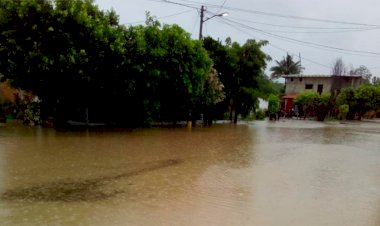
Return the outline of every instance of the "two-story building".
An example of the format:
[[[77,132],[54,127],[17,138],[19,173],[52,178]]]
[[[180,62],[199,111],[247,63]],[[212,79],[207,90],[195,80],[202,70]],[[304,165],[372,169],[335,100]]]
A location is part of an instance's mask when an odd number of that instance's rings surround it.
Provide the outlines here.
[[[314,91],[320,93],[330,93],[333,91],[338,91],[343,88],[350,87],[357,88],[361,85],[366,81],[362,76],[354,75],[335,76],[329,75],[284,75],[282,76],[285,80],[285,94],[282,98],[281,109],[287,113],[289,113],[294,106],[294,100],[300,92],[310,91]]]

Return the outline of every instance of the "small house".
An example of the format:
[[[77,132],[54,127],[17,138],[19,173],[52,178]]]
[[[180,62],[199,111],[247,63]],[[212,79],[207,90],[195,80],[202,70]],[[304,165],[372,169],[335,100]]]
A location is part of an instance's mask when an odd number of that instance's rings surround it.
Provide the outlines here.
[[[295,108],[294,104],[294,100],[299,93],[307,91],[314,91],[320,93],[318,94],[324,93],[339,92],[343,88],[349,87],[356,88],[365,83],[366,81],[362,76],[356,75],[344,75],[340,76],[326,75],[302,75],[297,74],[293,75],[285,75],[281,76],[285,79],[285,94],[282,98],[281,103],[281,110],[288,114]]]

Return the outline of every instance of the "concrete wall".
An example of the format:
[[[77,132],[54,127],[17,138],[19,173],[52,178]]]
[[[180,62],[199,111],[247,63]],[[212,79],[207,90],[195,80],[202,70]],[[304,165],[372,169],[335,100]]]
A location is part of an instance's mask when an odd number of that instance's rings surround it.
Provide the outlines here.
[[[317,92],[318,90],[318,85],[323,85],[323,88],[322,93],[329,93],[331,89],[331,87],[333,83],[333,77],[293,77],[291,78],[286,78],[285,80],[286,84],[286,88],[285,93],[288,94],[295,94],[306,91],[313,91]],[[358,77],[348,77],[347,76],[339,78],[339,85],[337,85],[341,88],[349,87],[358,88],[364,81],[362,78]],[[306,89],[306,84],[313,85],[312,89]]]

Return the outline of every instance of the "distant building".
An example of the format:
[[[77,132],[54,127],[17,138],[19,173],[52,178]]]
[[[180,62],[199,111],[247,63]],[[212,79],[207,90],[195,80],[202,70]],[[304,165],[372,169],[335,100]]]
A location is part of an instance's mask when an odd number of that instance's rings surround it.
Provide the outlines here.
[[[285,94],[282,98],[281,104],[281,108],[285,113],[289,113],[294,107],[294,100],[300,92],[310,91],[314,91],[320,93],[331,93],[332,89],[335,91],[339,91],[340,89],[348,87],[357,88],[361,85],[367,81],[361,76],[355,75],[346,76],[318,75],[284,75],[282,76],[285,80]]]

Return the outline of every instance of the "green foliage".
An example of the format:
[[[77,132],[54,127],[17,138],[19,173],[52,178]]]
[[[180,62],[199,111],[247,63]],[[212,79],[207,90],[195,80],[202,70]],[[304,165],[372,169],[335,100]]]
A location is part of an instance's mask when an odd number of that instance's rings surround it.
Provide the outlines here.
[[[296,104],[306,108],[308,112],[313,112],[316,114],[318,122],[319,121],[323,121],[327,115],[328,107],[330,99],[330,94],[325,93],[319,94],[316,92],[310,91],[312,92],[305,92],[301,93],[296,97],[295,102]]]
[[[277,65],[270,68],[270,69],[272,72],[271,76],[273,77],[271,78],[278,78],[282,75],[296,74],[300,74],[301,73],[303,69],[301,66],[301,65],[300,61],[294,62],[293,57],[287,54],[287,56],[282,59],[284,60],[278,61],[276,60]]]
[[[258,106],[258,98],[261,97],[268,98],[268,90],[272,91],[266,77],[263,72],[266,66],[266,62],[270,58],[261,49],[268,42],[262,41],[249,40],[243,45],[241,45],[228,39],[225,46],[220,42],[208,37],[203,40],[203,45],[208,52],[212,61],[213,59],[215,69],[219,72],[219,77],[225,87],[226,97],[225,101],[223,105],[226,112],[229,108],[231,110],[230,117],[232,116],[232,112],[234,112],[234,121],[236,122],[239,114],[243,114],[243,117],[247,115]]]
[[[41,115],[44,119],[52,114],[59,121],[63,122],[69,119],[83,121],[88,117],[92,121],[115,122],[134,126],[157,120],[182,120],[189,110],[194,108],[203,94],[204,88],[212,63],[199,41],[191,40],[190,35],[177,25],[162,25],[147,13],[147,26],[126,27],[118,24],[118,17],[114,11],[103,12],[96,7],[91,0],[30,0],[10,1],[0,1],[0,73],[15,86],[32,92],[41,99]]]
[[[206,106],[212,106],[223,101],[225,98],[225,92],[223,91],[224,87],[219,78],[215,69],[212,69],[208,75],[205,82],[203,93],[203,102],[204,102]]]
[[[318,93],[314,92],[302,92],[297,96],[295,100],[295,104],[301,105],[309,107],[314,106],[315,101],[318,97]]]
[[[358,103],[358,101],[355,96],[355,91],[353,88],[349,87],[341,90],[341,91],[337,98],[337,104],[338,106],[347,105],[349,106],[349,110],[346,116],[347,119],[354,119],[355,114],[360,110]]]
[[[280,101],[279,97],[272,94],[271,94],[268,99],[268,112],[271,114],[276,114],[278,112],[280,105]]]
[[[259,94],[258,94],[260,98],[267,99],[271,94],[276,95],[284,94],[285,92],[285,85],[281,83],[273,81],[267,76],[260,76],[258,79],[258,90]]]
[[[342,104],[344,105],[340,105],[339,108],[339,118],[345,120],[349,111],[349,105],[347,104]]]
[[[338,97],[338,105],[349,105],[349,111],[347,115],[347,119],[354,119],[354,116],[357,115],[360,117],[368,111],[372,110],[376,111],[380,110],[380,86],[367,84],[360,86],[356,91],[352,88],[346,88],[342,90]]]
[[[136,83],[140,90],[136,99],[146,103],[143,107],[143,112],[147,112],[147,117],[153,117],[154,120],[183,120],[183,116],[190,110],[194,108],[198,100],[202,98],[205,83],[211,68],[211,61],[199,41],[191,40],[190,35],[177,25],[165,25],[161,28],[159,23],[150,22],[149,26],[133,28],[130,29],[131,35],[137,36],[137,42],[134,47],[136,56],[130,59],[136,70],[132,73],[138,75]]]
[[[363,111],[375,110],[376,111],[380,109],[380,88],[379,86],[371,85],[362,85],[362,86],[358,88],[355,92],[355,97],[357,100],[360,107]]]
[[[264,111],[260,109],[258,109],[255,113],[255,119],[258,120],[264,120],[266,116],[266,115]]]
[[[154,17],[147,13],[146,25],[126,27],[118,24],[119,17],[114,10],[102,11],[90,0],[21,0],[17,1],[3,0],[0,4],[0,73],[15,87],[28,91],[39,97],[42,120],[54,115],[56,122],[64,122],[68,120],[114,122],[131,126],[137,126],[156,121],[171,121],[184,120],[190,111],[195,113],[201,109],[210,115],[214,110],[222,114],[230,108],[235,112],[235,122],[239,115],[247,115],[258,107],[258,97],[268,98],[269,93],[278,94],[280,85],[272,83],[264,74],[266,63],[270,58],[261,49],[268,42],[249,40],[243,45],[228,40],[226,46],[207,37],[203,42],[192,40],[189,34],[177,25],[161,25]],[[216,70],[211,70],[212,64]]]

